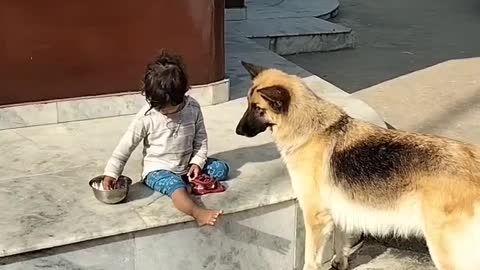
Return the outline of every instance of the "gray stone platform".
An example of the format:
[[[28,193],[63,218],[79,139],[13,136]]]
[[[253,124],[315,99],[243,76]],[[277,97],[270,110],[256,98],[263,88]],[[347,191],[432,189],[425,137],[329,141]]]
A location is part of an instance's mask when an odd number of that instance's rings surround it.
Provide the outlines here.
[[[240,18],[241,10],[229,11],[229,14],[235,14],[235,19],[226,22],[227,32],[235,33],[237,36],[241,33],[245,36],[252,39],[267,49],[281,55],[286,55],[309,52],[330,51],[349,48],[353,48],[355,44],[354,36],[351,29],[340,25],[328,22],[325,20],[335,16],[338,12],[339,4],[337,0],[325,0],[321,1],[309,0],[298,1],[288,0],[279,1],[267,0],[262,0],[258,1],[246,1],[246,10],[244,19]]]
[[[354,47],[354,36],[351,29],[346,27],[313,17],[302,17],[300,18],[292,18],[250,19],[246,21],[228,22],[228,29],[242,33],[264,47],[278,54],[284,55],[309,52],[338,50]]]

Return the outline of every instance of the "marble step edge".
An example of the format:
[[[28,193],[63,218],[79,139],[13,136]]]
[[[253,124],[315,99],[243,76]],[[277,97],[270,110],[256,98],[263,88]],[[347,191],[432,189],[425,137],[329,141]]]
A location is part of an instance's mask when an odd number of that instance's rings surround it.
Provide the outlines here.
[[[264,269],[293,269],[292,260],[295,240],[294,236],[295,226],[294,220],[289,219],[293,213],[295,205],[291,201],[262,209],[255,209],[227,217],[213,230],[209,228],[198,229],[192,224],[179,224],[171,228],[159,228],[80,243],[0,259],[0,269],[18,270],[47,268],[52,269],[79,269],[130,270],[139,269],[143,270],[154,269],[232,269],[232,264],[237,270]],[[278,224],[270,222],[274,219],[287,220],[282,225],[282,229],[278,230]],[[191,253],[186,263],[184,254]],[[173,244],[174,248],[169,249],[176,238],[180,241]]]
[[[46,125],[68,122],[135,114],[145,103],[145,98],[138,92],[131,92],[129,93],[121,93],[110,95],[105,95],[85,97],[70,99],[64,99],[0,107],[0,130]],[[229,78],[208,84],[192,86],[189,94],[200,102],[202,106],[212,105],[222,103],[229,100]]]
[[[190,223],[195,224],[195,221],[190,217],[186,215],[180,215],[167,219],[163,222],[155,224],[143,221],[142,225],[138,224],[127,228],[119,228],[121,227],[113,228],[107,232],[103,231],[102,233],[93,233],[82,236],[73,236],[71,238],[60,241],[51,241],[47,243],[36,244],[13,249],[0,250],[0,259],[4,260],[8,260],[9,257],[15,257],[20,255],[64,246],[91,241],[140,232],[148,230],[174,226],[181,224]],[[252,210],[265,207],[274,206],[284,203],[292,202],[296,203],[296,198],[293,193],[284,195],[266,202],[246,204],[240,207],[230,208],[224,208],[223,215],[227,216]]]

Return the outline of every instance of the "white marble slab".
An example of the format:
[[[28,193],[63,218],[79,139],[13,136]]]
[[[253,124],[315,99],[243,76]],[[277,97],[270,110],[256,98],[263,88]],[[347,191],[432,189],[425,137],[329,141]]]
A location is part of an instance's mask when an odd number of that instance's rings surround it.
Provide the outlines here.
[[[142,107],[146,104],[145,97],[139,93],[131,93],[131,94],[86,98],[71,100],[57,101],[58,119],[58,123],[117,116],[128,115],[135,114]],[[212,105],[228,101],[229,95],[229,81],[227,79],[209,84],[201,85],[194,85],[188,93],[193,97],[203,106]]]
[[[86,98],[79,99],[58,101],[57,103],[59,123],[66,122],[90,119],[124,115],[135,114],[140,108],[146,104],[145,98],[139,94],[127,94],[125,95],[98,97]]]
[[[145,97],[138,93],[128,93],[116,95],[89,97],[75,99],[52,101],[46,103],[25,105],[0,108],[0,130],[68,122],[136,114],[135,113],[146,104]],[[229,100],[229,80],[225,79],[213,83],[202,85],[194,85],[188,94],[195,98],[203,106],[218,104]]]
[[[295,223],[295,216],[300,214],[296,211],[298,206],[292,201],[227,215],[221,220],[215,228],[197,228],[192,222],[179,224],[110,237],[13,256],[0,258],[0,270],[74,269],[79,270],[95,269],[110,270],[166,270],[173,269],[198,270],[203,269],[214,270],[226,270],[277,269],[281,270],[302,269],[304,263],[297,261],[296,256],[302,258],[304,244],[300,235],[294,233],[302,229],[303,224]],[[425,247],[409,251],[398,249],[396,243],[392,245],[380,243],[368,238],[362,248],[350,258],[351,268],[355,270],[378,269],[408,270],[435,269]],[[330,269],[330,263],[326,261],[320,269],[325,270]],[[331,259],[331,254],[326,255]]]
[[[293,269],[293,255],[295,243],[295,227],[294,216],[295,208],[293,202],[289,202],[237,213],[225,216],[215,228],[204,228],[200,229],[190,223],[161,228],[135,233],[136,259],[136,269],[168,269],[189,270],[193,269],[226,270],[236,269],[240,270],[261,269],[268,269],[289,270]],[[278,222],[272,223],[272,219]]]
[[[11,129],[20,127],[29,126],[43,125],[48,124],[57,123],[57,112],[55,103],[47,103],[43,104],[31,104],[8,107],[0,107],[0,130],[7,129]]]
[[[94,269],[113,270],[186,269],[232,270],[270,269],[289,270],[293,269],[293,261],[295,246],[295,206],[293,201],[282,203],[224,216],[218,223],[216,227],[206,227],[198,229],[196,225],[191,222],[162,227],[116,236],[110,237],[13,256],[0,258],[0,270],[75,269],[79,270]]]
[[[230,93],[229,84],[229,79],[225,79],[218,82],[215,82],[210,84],[193,86],[188,92],[188,95],[194,98],[198,101],[201,106],[213,105],[229,101],[229,91]]]
[[[0,258],[0,270],[37,270],[44,269],[67,270],[135,270],[135,244],[133,234],[127,234],[125,235],[115,236],[107,238],[79,243],[73,245],[57,247],[52,249],[42,250],[10,257]],[[153,270],[159,268],[149,268]]]
[[[95,200],[92,196],[91,191],[85,181],[85,172],[92,170],[86,167],[79,170],[66,171],[58,174],[49,174],[37,176],[2,180],[0,186],[0,203],[2,210],[0,242],[0,255],[2,256],[67,244],[105,236],[118,234],[145,228],[145,223],[128,204],[112,206],[105,205]]]
[[[24,162],[9,162],[8,157],[3,160],[9,169],[0,182],[0,210],[3,214],[0,224],[0,255],[3,256],[128,232],[190,220],[172,207],[170,200],[148,190],[139,182],[129,197],[129,203],[112,206],[105,205],[95,200],[87,182],[93,177],[101,173],[107,159],[130,120],[131,116],[61,124],[49,127],[35,127],[22,129],[20,134],[10,132],[0,132],[0,141],[7,139],[14,142],[17,149],[27,149],[35,162],[28,164]],[[232,174],[236,178],[230,184],[228,193],[207,197],[203,201],[205,205],[214,208],[223,208],[228,213],[279,202],[293,198],[288,179],[276,152],[272,146],[267,144],[270,140],[267,135],[260,137],[256,140],[238,139],[233,130],[236,124],[227,115],[223,118],[217,116],[219,111],[214,106],[205,108],[204,112],[211,139],[212,155],[221,150],[219,156],[232,163]],[[136,180],[140,174],[140,158],[137,151],[124,172]],[[234,115],[240,115],[243,104],[234,103],[229,106],[223,106],[222,111],[237,111]],[[1,144],[1,152],[13,150],[13,144]],[[277,167],[274,174],[265,173],[265,168]],[[34,147],[38,147],[37,151],[29,150]],[[252,188],[258,189],[252,195]],[[270,187],[272,180],[277,181]],[[257,155],[258,151],[265,154]],[[22,160],[20,153],[18,159]]]

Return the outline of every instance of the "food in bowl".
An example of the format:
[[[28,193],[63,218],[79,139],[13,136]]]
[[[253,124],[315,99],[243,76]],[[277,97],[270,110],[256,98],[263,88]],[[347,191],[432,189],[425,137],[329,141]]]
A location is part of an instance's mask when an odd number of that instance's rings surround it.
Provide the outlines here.
[[[114,188],[112,189],[119,189],[126,188],[127,184],[127,182],[125,181],[123,181],[119,178],[114,184]],[[100,180],[102,181],[95,181],[92,183],[92,187],[99,190],[104,191],[106,191],[106,189],[104,189],[103,183],[103,179]]]
[[[115,183],[115,186],[113,190],[104,190],[102,181],[103,183],[104,176],[102,175],[94,178],[90,180],[89,184],[93,191],[95,198],[102,202],[109,204],[115,204],[120,202],[124,200],[128,195],[129,187],[132,183],[132,180],[128,177],[123,175],[119,177]]]

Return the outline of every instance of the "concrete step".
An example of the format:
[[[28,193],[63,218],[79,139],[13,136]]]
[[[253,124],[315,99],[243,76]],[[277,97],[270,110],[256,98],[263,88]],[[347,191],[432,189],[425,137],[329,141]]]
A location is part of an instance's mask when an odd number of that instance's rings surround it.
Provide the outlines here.
[[[281,18],[251,19],[243,21],[235,21],[227,22],[227,30],[242,33],[247,37],[253,40],[264,47],[278,54],[283,55],[311,52],[321,52],[338,50],[342,49],[353,48],[355,44],[354,34],[350,28],[313,17],[304,17],[300,18]]]

